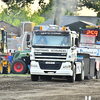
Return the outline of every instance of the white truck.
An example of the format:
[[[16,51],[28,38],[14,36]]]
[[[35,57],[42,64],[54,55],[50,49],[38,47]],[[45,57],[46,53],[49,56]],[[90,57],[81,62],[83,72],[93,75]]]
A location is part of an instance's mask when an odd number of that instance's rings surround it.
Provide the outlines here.
[[[80,39],[79,48],[78,46],[77,51],[79,54],[83,54],[83,56],[86,55],[88,55],[85,60],[85,70],[84,68],[85,72],[85,77],[87,77],[89,79],[96,77],[98,79],[100,76],[100,41],[99,43],[100,39],[100,29],[92,26],[87,26],[87,28],[81,30]]]
[[[53,77],[66,77],[68,80],[68,82],[74,82],[76,80],[80,80],[78,81],[84,80],[84,62],[82,57],[78,58],[77,57],[77,52],[78,40],[78,36],[76,32],[70,30],[66,27],[59,27],[56,25],[51,25],[47,26],[35,26],[33,31],[31,45],[31,51],[30,55],[31,63],[31,71],[30,69],[31,79],[33,81],[38,81],[39,78],[44,79],[51,79]],[[64,38],[67,38],[67,43],[69,44],[63,43],[62,44]],[[44,38],[45,42],[44,43],[42,38]],[[41,42],[40,43],[40,38],[43,41]]]

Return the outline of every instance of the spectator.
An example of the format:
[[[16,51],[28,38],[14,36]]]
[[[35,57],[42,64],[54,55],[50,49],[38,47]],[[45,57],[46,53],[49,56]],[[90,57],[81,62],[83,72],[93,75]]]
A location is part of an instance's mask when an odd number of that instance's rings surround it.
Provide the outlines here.
[[[85,44],[92,44],[93,42],[92,43],[91,38],[88,37],[85,42]]]
[[[11,64],[13,60],[13,55],[12,57],[11,53],[9,53],[8,59],[10,62]]]
[[[13,53],[12,52],[13,58],[14,56],[17,51],[15,49]]]
[[[22,57],[22,58],[25,63],[27,67],[28,65],[29,70],[29,72],[31,67],[30,66],[31,59],[30,61],[30,55],[27,53],[25,57]]]
[[[69,45],[69,43],[67,39],[67,37],[66,37],[61,41],[61,45]]]
[[[44,37],[40,37],[38,44],[47,44],[46,38]]]
[[[11,52],[11,50],[9,50],[9,53],[8,51],[7,56],[3,56],[7,59],[8,59],[8,57]]]

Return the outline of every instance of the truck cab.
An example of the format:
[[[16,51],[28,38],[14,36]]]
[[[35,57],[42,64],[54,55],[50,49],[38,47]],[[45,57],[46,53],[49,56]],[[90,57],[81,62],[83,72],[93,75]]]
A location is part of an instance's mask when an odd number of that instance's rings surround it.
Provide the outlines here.
[[[77,48],[76,50],[78,36],[76,32],[72,31],[66,27],[61,27],[54,25],[50,25],[52,26],[40,26],[34,27],[33,36],[32,34],[31,51],[30,55],[31,63],[31,68],[30,72],[32,81],[36,81],[43,76],[49,77],[49,78],[57,76],[63,76],[67,77],[68,81],[73,82],[75,81],[76,75],[76,74],[81,75],[81,62],[77,62]],[[79,80],[82,80],[82,76],[81,79]]]

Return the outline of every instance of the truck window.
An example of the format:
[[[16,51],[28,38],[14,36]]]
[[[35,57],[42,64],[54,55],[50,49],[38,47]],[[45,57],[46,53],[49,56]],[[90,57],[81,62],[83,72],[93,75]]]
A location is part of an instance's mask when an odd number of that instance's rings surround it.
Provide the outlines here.
[[[34,34],[33,41],[33,45],[41,45],[54,46],[70,46],[71,42],[70,41],[70,36],[68,35],[58,35],[51,33],[53,34],[48,35],[50,34],[46,35],[40,34]]]
[[[91,35],[93,36],[89,35],[85,35],[81,34],[80,37],[80,43],[83,44],[94,44],[95,42],[95,36]]]

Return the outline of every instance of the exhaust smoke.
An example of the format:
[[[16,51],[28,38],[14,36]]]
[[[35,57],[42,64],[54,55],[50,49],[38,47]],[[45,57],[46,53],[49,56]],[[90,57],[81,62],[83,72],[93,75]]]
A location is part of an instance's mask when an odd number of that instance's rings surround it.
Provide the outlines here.
[[[73,11],[74,12],[77,8],[78,4],[78,0],[54,0],[55,6],[56,10],[55,8],[54,21],[54,25],[60,25],[60,20],[61,18],[60,19],[61,15],[64,15],[66,11]]]

